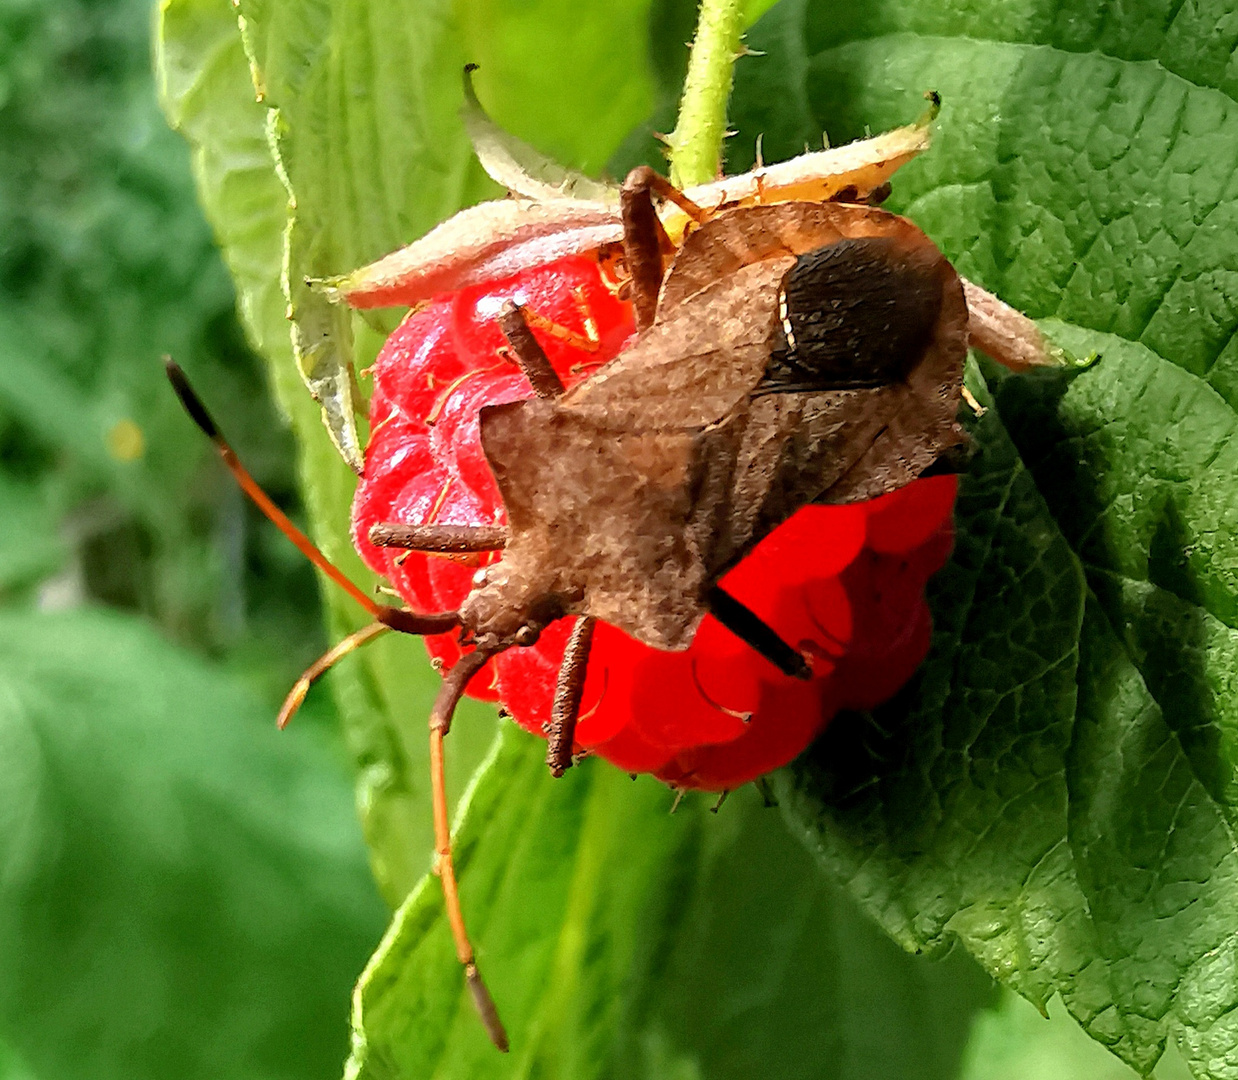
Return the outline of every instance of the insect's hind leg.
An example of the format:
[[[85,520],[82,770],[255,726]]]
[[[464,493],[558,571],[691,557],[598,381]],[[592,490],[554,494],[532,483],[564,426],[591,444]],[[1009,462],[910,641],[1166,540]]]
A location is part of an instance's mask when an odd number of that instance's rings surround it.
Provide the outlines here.
[[[375,546],[438,554],[470,554],[500,550],[506,546],[508,535],[506,527],[501,525],[406,524],[390,522],[372,524],[368,534],[369,542]]]
[[[1061,365],[1067,359],[1064,353],[1047,342],[1033,321],[992,294],[966,279],[962,280],[968,311],[968,343],[1012,371],[1021,372],[1033,367]]]
[[[460,963],[464,968],[467,985],[487,1033],[496,1047],[505,1053],[509,1048],[508,1038],[495,1005],[481,977],[463,919],[453,860],[445,776],[444,739],[450,728],[454,712],[469,682],[493,655],[493,651],[478,649],[464,655],[446,674],[430,714],[430,758],[432,799],[435,839],[435,872],[440,879],[447,917]]]
[[[546,762],[553,776],[560,777],[572,765],[572,748],[587,672],[588,661],[597,620],[591,616],[582,616],[577,620],[567,643],[557,679],[548,733]]]

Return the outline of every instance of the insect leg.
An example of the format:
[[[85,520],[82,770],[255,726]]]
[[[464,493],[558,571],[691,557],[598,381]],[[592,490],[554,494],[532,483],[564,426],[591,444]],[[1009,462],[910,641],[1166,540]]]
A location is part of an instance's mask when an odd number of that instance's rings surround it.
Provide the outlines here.
[[[560,777],[572,763],[571,755],[575,728],[579,713],[593,636],[597,620],[591,616],[583,616],[577,620],[568,641],[557,679],[549,729],[546,762],[553,776]]]
[[[440,878],[447,916],[459,960],[464,968],[467,985],[487,1033],[496,1047],[505,1053],[509,1049],[508,1039],[494,1003],[480,975],[461,911],[452,855],[445,776],[443,740],[450,728],[455,709],[469,681],[494,654],[490,651],[478,649],[466,654],[446,674],[430,714],[430,759],[436,858],[435,871]]]
[[[1035,366],[1056,365],[1062,363],[1062,353],[1047,343],[1033,321],[992,294],[969,281],[962,279],[968,311],[969,345],[978,349],[1012,371],[1025,371]]]
[[[811,670],[801,654],[784,640],[751,610],[720,587],[715,585],[708,591],[707,604],[710,611],[720,623],[786,674],[801,679],[811,678]]]
[[[529,380],[536,394],[542,398],[556,398],[564,393],[565,388],[560,378],[553,368],[544,351],[531,332],[523,308],[509,301],[505,303],[497,321],[521,369]]]
[[[641,166],[631,171],[625,181],[624,188],[638,187],[649,193],[654,193],[674,203],[698,224],[702,224],[711,217],[711,212],[690,199],[670,181],[648,166]]]
[[[507,541],[507,528],[501,525],[481,526],[441,524],[411,525],[396,523],[378,523],[370,527],[368,538],[370,543],[379,546],[422,552],[457,554],[495,551],[503,548]]]
[[[705,221],[709,214],[648,166],[640,166],[629,173],[621,189],[620,208],[624,229],[623,246],[631,285],[637,328],[643,330],[653,323],[664,272],[663,254],[675,251],[654,206],[653,197],[655,193],[672,201],[698,223]]]
[[[312,683],[342,658],[392,628],[376,621],[347,636],[326,652],[304,672],[287,695],[277,718],[277,727],[282,731],[302,705]]]

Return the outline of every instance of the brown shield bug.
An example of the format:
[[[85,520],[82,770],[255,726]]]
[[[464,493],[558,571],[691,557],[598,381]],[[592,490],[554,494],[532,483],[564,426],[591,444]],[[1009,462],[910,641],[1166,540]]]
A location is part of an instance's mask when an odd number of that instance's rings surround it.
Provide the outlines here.
[[[453,554],[503,550],[499,560],[480,571],[459,610],[424,614],[376,603],[340,574],[255,486],[174,364],[168,374],[190,414],[215,443],[242,486],[311,559],[351,593],[376,620],[316,663],[293,691],[281,721],[299,704],[311,680],[339,656],[386,628],[422,635],[457,628],[468,651],[446,674],[429,720],[436,855],[450,925],[471,992],[493,1042],[504,1050],[508,1040],[476,966],[460,908],[452,860],[442,744],[469,679],[502,650],[532,645],[550,622],[578,616],[556,685],[547,761],[556,776],[568,768],[594,625],[602,619],[656,649],[686,649],[706,612],[790,676],[808,677],[808,659],[718,585],[719,579],[775,527],[806,503],[862,501],[906,485],[965,440],[957,418],[968,337],[1014,368],[1049,359],[1033,324],[965,282],[928,238],[905,218],[859,203],[798,201],[703,209],[648,169],[637,169],[624,182],[620,207],[623,258],[639,332],[617,358],[566,392],[519,307],[509,303],[498,318],[510,350],[538,396],[481,410],[481,443],[505,504],[507,526],[376,524],[369,540],[382,546]],[[656,210],[655,195],[673,201],[693,222],[680,245],[671,242]]]

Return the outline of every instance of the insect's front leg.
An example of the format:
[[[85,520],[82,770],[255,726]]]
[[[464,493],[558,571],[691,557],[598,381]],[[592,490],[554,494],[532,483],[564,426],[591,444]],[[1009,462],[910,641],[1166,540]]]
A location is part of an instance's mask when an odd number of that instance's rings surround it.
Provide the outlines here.
[[[654,193],[672,201],[698,224],[708,219],[709,213],[687,197],[676,187],[648,166],[640,166],[629,173],[621,188],[620,207],[624,230],[623,244],[626,263],[631,282],[631,295],[638,331],[646,329],[653,322],[664,272],[664,255],[673,254],[674,248],[658,216],[653,200]]]
[[[507,342],[512,355],[530,383],[538,397],[546,399],[557,398],[565,392],[564,384],[550,362],[544,350],[531,331],[525,309],[509,301],[504,306],[498,318],[498,324]]]
[[[582,616],[577,621],[567,643],[557,679],[547,739],[548,744],[546,762],[553,776],[559,777],[571,766],[574,734],[584,689],[588,661],[597,620],[592,616]]]

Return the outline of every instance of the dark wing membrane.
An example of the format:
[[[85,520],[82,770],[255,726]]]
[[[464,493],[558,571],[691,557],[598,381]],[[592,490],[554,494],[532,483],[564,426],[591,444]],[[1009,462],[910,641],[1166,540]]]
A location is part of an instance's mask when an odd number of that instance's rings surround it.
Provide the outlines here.
[[[758,542],[802,506],[813,501],[844,479],[868,452],[905,403],[904,387],[889,386],[829,392],[769,394],[758,398],[726,424],[701,434],[696,445],[691,532],[711,582],[717,580]]]
[[[796,392],[878,386],[900,381],[921,358],[932,337],[941,310],[943,258],[931,247],[909,247],[890,236],[847,237],[800,256],[784,279],[779,298],[779,319],[772,338],[769,365],[755,393]]]
[[[896,218],[896,233],[843,238],[802,254],[785,277],[766,372],[744,408],[727,424],[702,434],[697,453],[699,486],[695,498],[693,528],[710,580],[716,580],[780,523],[808,502],[844,503],[869,499],[909,483],[965,437],[955,422],[966,346],[967,311],[958,277],[943,256],[919,231]]]

